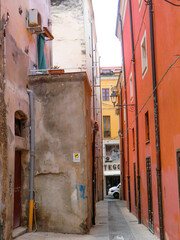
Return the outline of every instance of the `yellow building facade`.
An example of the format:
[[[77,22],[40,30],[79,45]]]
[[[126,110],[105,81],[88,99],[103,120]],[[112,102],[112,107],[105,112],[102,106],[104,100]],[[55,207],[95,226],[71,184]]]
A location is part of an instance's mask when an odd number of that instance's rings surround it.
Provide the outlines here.
[[[113,68],[101,68],[101,92],[102,114],[102,131],[103,153],[103,162],[104,184],[104,195],[108,195],[108,190],[110,187],[118,185],[120,181],[120,159],[119,148],[120,142],[118,133],[119,129],[119,115],[116,115],[115,110],[110,98],[112,91],[111,89],[116,86],[120,71],[121,67],[117,67]]]

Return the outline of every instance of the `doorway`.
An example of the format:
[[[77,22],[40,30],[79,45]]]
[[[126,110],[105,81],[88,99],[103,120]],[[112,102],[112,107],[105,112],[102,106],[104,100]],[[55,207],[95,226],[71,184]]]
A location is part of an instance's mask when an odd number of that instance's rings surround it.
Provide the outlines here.
[[[154,229],[153,216],[153,210],[152,193],[152,187],[151,170],[151,158],[149,157],[147,158],[146,159],[146,163],[147,179],[147,186],[148,208],[148,216],[149,226],[149,230],[154,233]]]
[[[21,220],[21,152],[19,151],[15,151],[15,163],[14,180],[14,207],[13,224],[13,228],[16,228],[20,226]]]

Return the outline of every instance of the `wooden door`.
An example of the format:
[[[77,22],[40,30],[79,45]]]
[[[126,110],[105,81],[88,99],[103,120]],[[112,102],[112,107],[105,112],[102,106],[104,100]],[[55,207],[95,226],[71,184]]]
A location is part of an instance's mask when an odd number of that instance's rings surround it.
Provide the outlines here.
[[[14,218],[13,227],[16,228],[20,226],[20,222],[21,208],[21,153],[20,151],[16,151],[15,154],[15,164],[14,181]]]
[[[153,233],[154,231],[153,216],[153,209],[152,194],[152,187],[151,172],[151,160],[149,156],[147,159],[146,157],[146,163],[147,179],[147,187],[148,203],[148,212],[149,224],[149,228]]]

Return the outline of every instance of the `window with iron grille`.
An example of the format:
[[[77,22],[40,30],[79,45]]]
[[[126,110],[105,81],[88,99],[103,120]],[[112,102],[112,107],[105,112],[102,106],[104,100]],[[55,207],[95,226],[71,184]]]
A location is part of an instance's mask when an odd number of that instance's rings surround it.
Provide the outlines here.
[[[103,116],[103,123],[104,137],[107,138],[111,137],[110,124],[110,116]]]
[[[146,74],[148,66],[147,57],[147,47],[146,34],[146,30],[145,32],[141,42],[141,55],[142,71],[142,75],[144,78],[145,73]]]
[[[145,138],[146,142],[149,142],[150,138],[149,129],[149,114],[147,111],[145,114],[145,134],[146,140]]]
[[[179,208],[180,206],[180,149],[178,149],[177,152],[177,166],[178,178],[178,182],[179,196]]]
[[[135,150],[135,135],[134,128],[132,128],[132,136],[133,146],[133,150]]]
[[[103,88],[102,91],[102,97],[103,101],[109,101],[109,89],[107,88]]]
[[[130,80],[130,101],[134,100],[133,99],[133,86],[132,75],[131,73]]]

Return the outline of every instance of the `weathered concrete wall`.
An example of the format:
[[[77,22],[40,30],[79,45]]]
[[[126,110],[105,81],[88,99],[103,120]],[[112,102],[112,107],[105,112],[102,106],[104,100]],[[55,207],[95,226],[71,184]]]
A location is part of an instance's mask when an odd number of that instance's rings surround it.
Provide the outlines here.
[[[92,200],[92,191],[91,186],[92,180],[91,176],[92,170],[91,127],[91,111],[90,106],[91,92],[85,73],[76,73],[50,77],[30,77],[30,87],[33,91],[35,96],[35,101],[34,105],[35,109],[35,190],[37,205],[37,227],[38,231],[48,231],[70,233],[83,233],[87,232],[91,224]],[[73,153],[80,152],[80,162],[73,162]]]
[[[6,114],[6,109],[4,99],[4,95],[1,88],[0,99],[0,130],[1,128],[0,135],[0,221],[1,228],[4,224],[4,221],[6,221],[6,198],[7,180],[7,174],[8,176],[7,167],[7,133]]]
[[[76,0],[78,1],[68,0],[64,1],[60,0],[51,0],[51,8],[52,22],[53,26],[52,28],[55,38],[53,42],[53,61],[54,65],[57,65],[69,72],[86,71],[90,82],[92,81],[92,40],[95,44],[96,38],[95,29],[92,36],[91,29],[91,24],[94,20],[93,17],[93,13],[92,4],[90,0]]]
[[[81,71],[86,68],[86,47],[85,43],[84,24],[84,17],[83,0],[79,0],[75,1],[71,0],[61,1],[53,0],[51,5],[52,27],[53,34],[55,37],[53,44],[53,64],[61,67],[66,69],[66,71]]]
[[[51,11],[53,27],[53,34],[55,38],[53,42],[53,61],[54,65],[57,65],[66,70],[64,72],[77,72],[86,71],[91,86],[95,85],[99,85],[99,73],[97,45],[96,33],[94,19],[93,9],[91,0],[80,0],[76,1],[70,0],[51,0]],[[103,171],[102,173],[101,134],[101,122],[100,99],[100,87],[99,89],[95,87],[94,92],[95,112],[96,110],[95,116],[91,115],[92,119],[98,122],[99,127],[99,131],[96,135],[96,146],[97,148],[95,152],[96,156],[95,170],[96,178],[96,192],[97,200],[101,200],[103,196],[102,195],[102,179]],[[93,107],[93,96],[91,100],[91,107]]]

